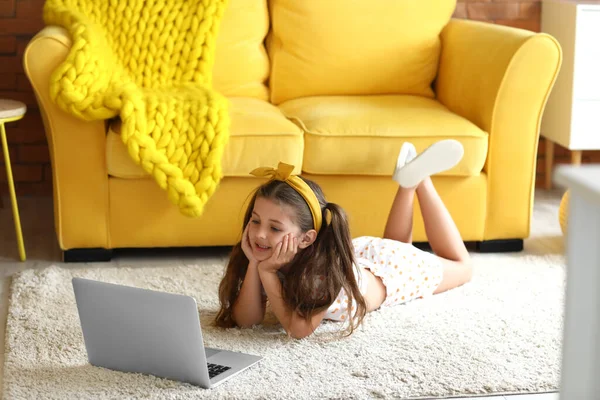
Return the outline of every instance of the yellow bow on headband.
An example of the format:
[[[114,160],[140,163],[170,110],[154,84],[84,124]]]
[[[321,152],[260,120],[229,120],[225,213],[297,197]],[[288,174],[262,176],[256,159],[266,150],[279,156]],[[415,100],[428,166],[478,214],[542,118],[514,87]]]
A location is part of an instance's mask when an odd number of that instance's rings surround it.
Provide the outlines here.
[[[314,192],[300,177],[292,175],[291,174],[295,166],[281,162],[280,162],[277,169],[266,167],[257,168],[250,172],[250,174],[259,177],[267,177],[273,180],[277,180],[284,181],[299,193],[307,203],[311,212],[313,218],[315,231],[319,232],[322,224],[322,214],[320,204]]]

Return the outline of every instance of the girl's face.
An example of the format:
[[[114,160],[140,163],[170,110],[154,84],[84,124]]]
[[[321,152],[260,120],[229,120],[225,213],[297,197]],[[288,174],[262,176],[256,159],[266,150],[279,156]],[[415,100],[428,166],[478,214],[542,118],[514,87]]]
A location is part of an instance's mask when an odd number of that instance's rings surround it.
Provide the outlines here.
[[[292,219],[295,215],[292,209],[288,206],[278,204],[269,199],[257,197],[255,203],[252,215],[249,222],[249,227],[248,234],[251,247],[255,258],[259,261],[263,261],[269,259],[278,243],[282,242],[284,236],[291,233],[293,237],[297,238],[300,243],[301,232],[300,228],[294,223]]]

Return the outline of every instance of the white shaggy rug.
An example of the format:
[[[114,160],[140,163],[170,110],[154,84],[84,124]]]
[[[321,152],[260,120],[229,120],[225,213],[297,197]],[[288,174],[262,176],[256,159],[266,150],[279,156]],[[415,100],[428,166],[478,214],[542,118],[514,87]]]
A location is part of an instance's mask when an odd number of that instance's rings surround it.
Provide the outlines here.
[[[560,371],[564,278],[564,260],[561,236],[554,221],[556,203],[545,209],[536,209],[535,230],[523,253],[501,254],[473,254],[475,269],[473,281],[463,287],[426,299],[369,314],[363,326],[350,338],[338,340],[334,334],[340,325],[325,322],[315,335],[302,340],[289,339],[278,325],[268,323],[254,330],[224,330],[210,326],[218,305],[216,292],[224,264],[223,257],[210,257],[189,262],[162,260],[146,267],[124,261],[107,265],[80,265],[73,269],[59,264],[36,270],[26,270],[14,276],[11,286],[5,348],[4,399],[113,399],[117,398],[174,399],[218,398],[223,399],[306,399],[423,398],[465,396],[496,393],[539,392],[558,390]],[[71,285],[72,276],[76,276],[195,296],[198,303],[206,346],[263,355],[266,359],[216,388],[209,390],[154,377],[106,370],[88,365]]]

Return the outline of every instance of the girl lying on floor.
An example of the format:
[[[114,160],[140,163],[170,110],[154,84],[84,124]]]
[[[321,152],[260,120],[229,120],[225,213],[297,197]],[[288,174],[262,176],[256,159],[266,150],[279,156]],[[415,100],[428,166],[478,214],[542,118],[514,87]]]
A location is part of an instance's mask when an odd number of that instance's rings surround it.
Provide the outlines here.
[[[472,274],[470,257],[456,226],[429,177],[455,166],[463,156],[463,146],[455,140],[444,140],[434,144],[418,155],[412,143],[403,143],[392,178],[399,184],[382,238],[365,236],[352,239],[344,210],[337,204],[327,202],[321,189],[316,183],[298,176],[292,176],[293,166],[281,163],[277,170],[263,167],[251,172],[256,176],[270,177],[269,181],[257,188],[245,214],[242,239],[233,249],[219,288],[220,308],[215,324],[222,327],[251,327],[264,319],[267,298],[275,315],[287,333],[294,338],[303,338],[313,333],[323,320],[346,321],[349,335],[360,325],[366,313],[385,307],[390,307],[449,290],[470,281]],[[419,249],[411,244],[413,205],[415,194],[418,198],[428,240],[434,254]]]

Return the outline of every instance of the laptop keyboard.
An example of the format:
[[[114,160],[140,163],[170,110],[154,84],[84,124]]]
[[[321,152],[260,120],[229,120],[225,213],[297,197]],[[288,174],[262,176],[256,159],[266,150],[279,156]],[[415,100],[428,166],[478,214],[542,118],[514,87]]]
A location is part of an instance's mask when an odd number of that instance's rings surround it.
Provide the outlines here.
[[[211,379],[216,376],[232,368],[230,367],[215,364],[207,363],[209,374],[209,378]]]

